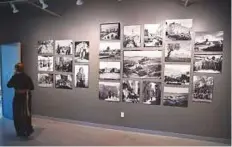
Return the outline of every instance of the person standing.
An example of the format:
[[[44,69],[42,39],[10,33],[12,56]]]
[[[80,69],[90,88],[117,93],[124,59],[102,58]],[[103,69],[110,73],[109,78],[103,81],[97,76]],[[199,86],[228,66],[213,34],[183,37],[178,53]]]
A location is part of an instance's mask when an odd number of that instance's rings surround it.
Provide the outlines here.
[[[85,88],[85,75],[83,67],[81,67],[80,66],[79,71],[76,75],[76,81],[77,79],[76,86],[76,87]]]

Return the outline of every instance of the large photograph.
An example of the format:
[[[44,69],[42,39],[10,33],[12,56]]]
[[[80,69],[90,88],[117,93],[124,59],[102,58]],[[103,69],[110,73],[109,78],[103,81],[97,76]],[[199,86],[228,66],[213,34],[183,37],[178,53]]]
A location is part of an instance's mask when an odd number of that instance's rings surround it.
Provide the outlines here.
[[[207,73],[221,73],[222,69],[222,64],[223,56],[218,54],[213,54],[215,55],[211,54],[213,55],[195,55],[194,58],[194,72]]]
[[[175,85],[189,85],[190,79],[190,65],[168,64],[167,64],[166,63],[165,68],[164,74],[165,78],[164,80],[166,84]]]
[[[120,42],[101,42],[100,45],[99,52],[99,56],[100,60],[121,60],[121,49]]]
[[[72,75],[58,74],[56,74],[55,77],[55,87],[58,89],[72,89],[73,85],[72,87],[73,78]]]
[[[162,47],[163,45],[164,30],[164,26],[161,24],[145,24],[144,27],[144,47]]]
[[[133,103],[139,103],[140,99],[140,82],[135,80],[124,80],[123,83],[122,97],[122,101],[124,102]]]
[[[120,83],[118,82],[99,82],[99,99],[102,100],[114,102],[119,102],[120,100]]]
[[[53,74],[49,73],[38,73],[38,86],[46,88],[51,87],[53,87]]]
[[[72,69],[73,61],[72,57],[56,57],[55,68],[56,71],[61,72],[70,72],[74,71]]]
[[[89,66],[87,65],[75,65],[75,87],[80,88],[88,88],[89,86],[89,76],[88,78],[89,74]]]
[[[75,63],[85,63],[89,62],[89,45],[90,47],[89,41],[77,41],[79,42],[75,42]]]
[[[213,32],[209,33],[211,32],[205,33],[207,32],[197,32],[195,36],[195,44],[194,48],[195,52],[222,52],[223,50],[223,33],[224,35],[223,31],[218,31],[220,32]]]
[[[163,105],[166,106],[183,107],[188,107],[188,102],[189,90],[188,88],[184,88],[168,87],[164,87],[164,94]]]
[[[38,52],[38,54],[53,54],[54,50],[54,41],[52,40],[49,40],[45,41],[38,41],[37,47],[38,46],[37,48]]]
[[[120,62],[100,62],[99,75],[100,77],[99,78],[103,80],[119,80],[120,78]]]
[[[38,71],[53,71],[53,64],[54,60],[53,62],[53,56],[38,56]]]
[[[105,24],[101,24],[100,27],[100,39],[103,40],[120,40],[120,23],[107,23]]]
[[[161,78],[161,62],[162,52],[160,51],[124,51],[123,71],[123,73],[124,78]]]
[[[160,105],[161,101],[161,83],[159,82],[147,81],[143,81],[143,102],[144,104],[153,105]]]
[[[124,30],[123,43],[123,47],[126,48],[134,48],[141,47],[141,26],[139,25],[136,25],[132,26],[124,26]]]
[[[56,54],[61,55],[72,55],[73,53],[73,41],[71,40],[56,40],[55,42],[55,46]]]
[[[213,77],[201,76],[194,76],[193,79],[193,85],[194,83],[193,88],[194,88],[193,97],[193,101],[200,102],[212,102],[213,94],[213,87],[214,83],[213,81]]]

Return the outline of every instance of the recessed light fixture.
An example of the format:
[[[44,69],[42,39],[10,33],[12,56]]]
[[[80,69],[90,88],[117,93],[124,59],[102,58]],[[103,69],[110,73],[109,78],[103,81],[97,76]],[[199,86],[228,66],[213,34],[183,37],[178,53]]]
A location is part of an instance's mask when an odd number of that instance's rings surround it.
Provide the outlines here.
[[[77,0],[76,3],[76,5],[81,6],[79,5],[83,5],[84,1],[83,3],[83,0]]]

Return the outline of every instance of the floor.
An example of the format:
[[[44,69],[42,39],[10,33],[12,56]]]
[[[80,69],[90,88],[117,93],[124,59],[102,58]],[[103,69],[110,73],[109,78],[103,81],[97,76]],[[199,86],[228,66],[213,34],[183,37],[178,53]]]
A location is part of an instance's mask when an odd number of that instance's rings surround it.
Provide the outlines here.
[[[163,136],[159,135],[154,135],[139,133],[125,131],[121,131],[109,129],[95,127],[76,124],[72,123],[60,122],[48,119],[38,118],[34,118],[33,123],[35,130],[34,134],[28,139],[24,139],[16,137],[14,131],[13,122],[6,119],[0,120],[0,146],[6,145],[11,146],[52,146],[99,146],[225,146],[225,144],[218,143],[191,139],[172,137]]]

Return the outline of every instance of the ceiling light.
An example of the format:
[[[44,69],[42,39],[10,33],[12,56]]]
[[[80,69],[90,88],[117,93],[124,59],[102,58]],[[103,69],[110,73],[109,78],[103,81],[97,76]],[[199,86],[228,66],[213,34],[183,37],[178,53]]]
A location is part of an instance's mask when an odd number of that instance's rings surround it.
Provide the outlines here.
[[[84,1],[83,3],[83,0],[77,0],[76,5],[83,5]]]
[[[11,3],[10,3],[12,10],[13,8],[13,13],[18,13],[20,11],[16,8],[15,4]]]
[[[39,0],[40,4],[42,5],[42,9],[45,9],[49,6],[43,1],[45,0]]]

